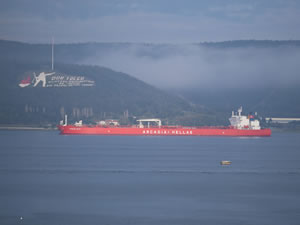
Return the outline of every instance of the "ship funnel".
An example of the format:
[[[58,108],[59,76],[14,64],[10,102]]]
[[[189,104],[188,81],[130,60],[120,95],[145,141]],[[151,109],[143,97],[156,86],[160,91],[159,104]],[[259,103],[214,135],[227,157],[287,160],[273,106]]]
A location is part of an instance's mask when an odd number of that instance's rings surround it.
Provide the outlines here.
[[[242,105],[238,110],[238,116],[241,116],[242,109]]]
[[[67,115],[65,115],[65,122],[64,126],[67,126]]]

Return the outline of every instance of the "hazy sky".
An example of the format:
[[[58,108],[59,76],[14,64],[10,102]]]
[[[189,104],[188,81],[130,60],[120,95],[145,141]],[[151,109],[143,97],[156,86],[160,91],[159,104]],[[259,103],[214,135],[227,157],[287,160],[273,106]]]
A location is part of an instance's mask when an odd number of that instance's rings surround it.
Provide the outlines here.
[[[296,0],[81,0],[60,0],[2,0],[0,10],[0,39],[17,40],[34,43],[39,42],[45,43],[50,41],[53,35],[57,42],[84,42],[88,41],[97,42],[143,42],[166,43],[185,43],[209,41],[218,41],[244,39],[266,39],[279,40],[300,39],[300,1]]]

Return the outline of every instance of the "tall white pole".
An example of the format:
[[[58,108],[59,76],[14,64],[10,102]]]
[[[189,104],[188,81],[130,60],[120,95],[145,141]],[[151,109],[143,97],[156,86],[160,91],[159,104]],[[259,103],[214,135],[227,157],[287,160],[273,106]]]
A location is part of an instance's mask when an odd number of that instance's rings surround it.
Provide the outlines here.
[[[54,39],[52,36],[52,72],[54,69]]]
[[[63,125],[67,126],[68,122],[67,121],[67,114],[65,114],[65,124]]]

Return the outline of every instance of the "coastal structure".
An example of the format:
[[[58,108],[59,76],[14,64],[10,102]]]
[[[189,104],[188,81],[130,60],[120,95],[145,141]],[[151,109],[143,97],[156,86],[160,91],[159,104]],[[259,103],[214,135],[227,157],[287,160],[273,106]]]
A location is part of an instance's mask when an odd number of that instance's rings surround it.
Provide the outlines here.
[[[291,122],[299,122],[300,120],[300,118],[282,118],[272,117],[268,117],[270,118],[265,118],[266,120],[266,122],[273,123],[281,123],[285,124]]]

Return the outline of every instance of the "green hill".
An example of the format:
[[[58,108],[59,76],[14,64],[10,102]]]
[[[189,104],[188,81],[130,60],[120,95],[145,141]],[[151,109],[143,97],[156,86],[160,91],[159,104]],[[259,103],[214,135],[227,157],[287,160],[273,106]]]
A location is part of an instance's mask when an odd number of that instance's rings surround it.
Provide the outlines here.
[[[71,121],[82,119],[90,121],[113,118],[120,119],[125,123],[133,120],[133,117],[156,117],[163,118],[167,123],[194,125],[224,125],[228,123],[227,119],[231,111],[242,105],[247,112],[256,111],[261,115],[268,117],[272,116],[281,117],[299,117],[300,111],[298,101],[300,93],[297,83],[286,87],[267,87],[263,85],[253,88],[214,88],[207,86],[197,87],[202,84],[195,80],[195,87],[182,87],[178,90],[169,88],[167,92],[147,84],[125,73],[117,72],[107,68],[97,66],[77,65],[81,63],[87,64],[90,60],[94,63],[110,54],[118,52],[127,53],[133,50],[135,58],[150,59],[159,62],[171,56],[183,56],[178,58],[184,59],[185,49],[195,48],[208,49],[218,49],[209,57],[219,57],[219,51],[225,52],[222,56],[233,49],[254,50],[277,49],[276,52],[282,49],[287,52],[291,50],[298,52],[300,41],[257,41],[253,40],[201,43],[186,45],[162,44],[103,43],[55,44],[55,73],[67,74],[77,76],[83,76],[94,81],[96,85],[91,87],[42,88],[40,83],[36,88],[20,88],[19,83],[29,74],[38,73],[42,71],[50,71],[51,61],[51,44],[29,44],[17,42],[0,40],[0,64],[1,68],[0,99],[0,124],[23,124],[56,124],[62,117],[64,113],[68,114]],[[263,76],[254,79],[259,84]],[[283,68],[290,69],[289,65],[282,64]],[[267,78],[272,82],[272,77]],[[161,79],[166,83],[166,79]]]
[[[140,118],[145,117],[159,117],[171,123],[176,123],[201,124],[205,123],[212,124],[216,123],[215,117],[211,117],[203,110],[191,105],[186,101],[147,84],[126,74],[101,67],[93,66],[62,64],[56,64],[55,75],[60,74],[70,77],[83,77],[94,82],[94,86],[48,87],[43,87],[41,82],[35,88],[32,80],[29,86],[23,88],[19,86],[20,82],[29,75],[37,74],[41,71],[49,71],[49,67],[45,65],[25,62],[18,62],[1,60],[1,81],[0,88],[1,92],[0,103],[1,107],[0,112],[0,124],[55,124],[61,119],[65,113],[69,115],[70,121],[82,119],[87,122],[105,119],[120,119],[124,123],[133,122],[134,117]]]

